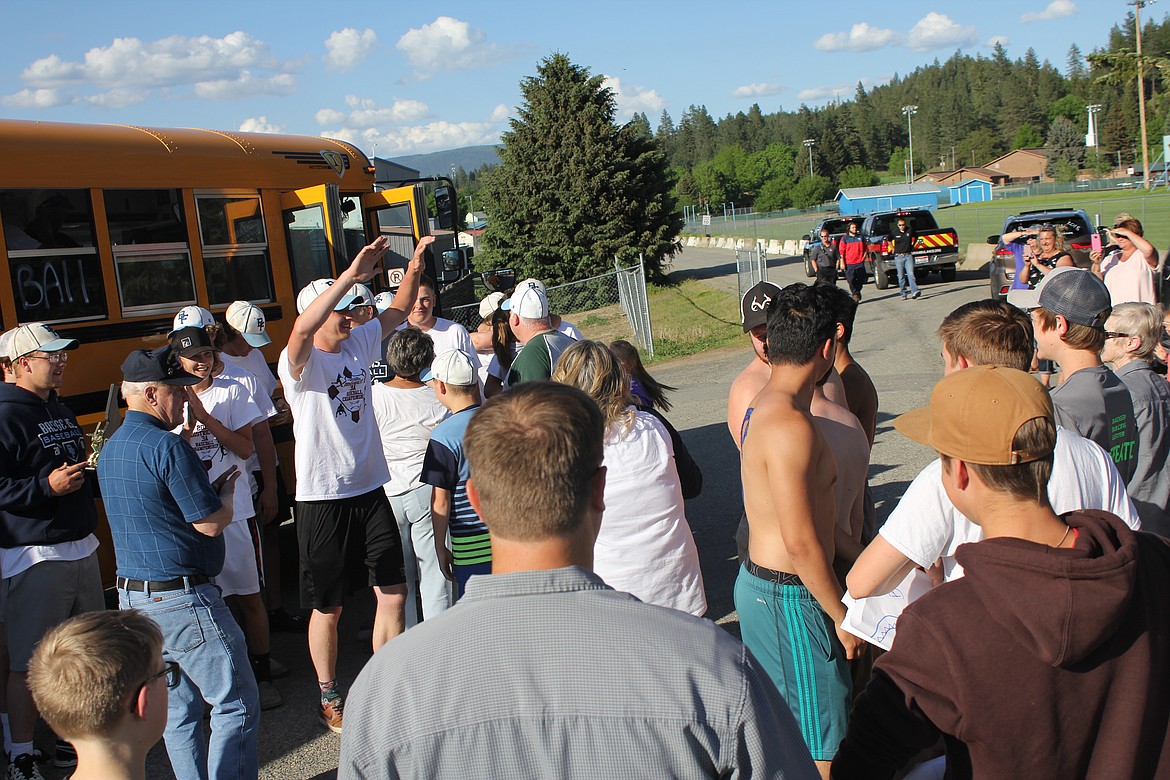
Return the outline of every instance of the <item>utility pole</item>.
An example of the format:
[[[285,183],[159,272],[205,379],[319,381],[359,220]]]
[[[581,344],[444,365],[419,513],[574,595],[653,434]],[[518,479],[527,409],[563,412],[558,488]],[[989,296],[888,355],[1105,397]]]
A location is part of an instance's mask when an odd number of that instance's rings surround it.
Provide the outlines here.
[[[1143,175],[1142,188],[1148,188],[1150,180],[1147,133],[1145,109],[1142,44],[1142,33],[1140,19],[1140,9],[1144,8],[1146,4],[1156,2],[1156,0],[1131,0],[1130,4],[1134,6],[1136,47],[1138,70],[1138,82],[1139,112],[1142,153]]]
[[[918,110],[918,105],[907,105],[902,107],[902,112],[906,115],[908,124],[909,150],[909,174],[907,184],[912,183],[914,177],[913,156],[912,117]]]
[[[813,170],[813,165],[812,148],[816,142],[814,139],[804,139],[803,144],[808,150],[809,158],[809,173],[810,177],[814,175]]]

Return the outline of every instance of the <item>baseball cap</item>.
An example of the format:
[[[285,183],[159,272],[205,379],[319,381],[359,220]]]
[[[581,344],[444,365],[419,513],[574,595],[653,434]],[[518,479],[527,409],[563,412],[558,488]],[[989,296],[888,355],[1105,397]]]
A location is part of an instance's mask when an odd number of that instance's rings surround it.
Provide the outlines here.
[[[1025,463],[1037,460],[1051,454],[1051,448],[1040,451],[1013,450],[1013,441],[1021,426],[1032,419],[1043,418],[1053,420],[1053,406],[1048,390],[1025,372],[1001,366],[988,365],[968,368],[949,374],[935,385],[929,406],[911,411],[895,419],[894,427],[908,438],[931,447],[942,454],[970,463],[992,466]]]
[[[391,307],[394,298],[394,294],[389,292],[383,292],[374,296],[373,300],[373,304],[379,314],[383,313]]]
[[[303,313],[314,300],[322,293],[334,284],[334,279],[322,278],[309,283],[297,295],[297,313]],[[335,312],[349,308],[357,303],[359,296],[355,296],[351,290],[338,301],[334,308]]]
[[[9,347],[13,333],[11,329],[0,334],[0,358],[11,359],[9,353]]]
[[[781,290],[780,286],[767,281],[761,281],[747,290],[741,300],[741,319],[743,326],[743,332],[747,333],[754,328],[767,323],[767,311],[768,305]]]
[[[199,306],[191,305],[183,308],[174,316],[172,330],[168,335],[168,339],[176,332],[186,327],[198,327],[203,328],[216,325],[216,321],[210,311]]]
[[[181,386],[198,384],[202,379],[183,370],[175,358],[170,344],[152,350],[135,350],[128,355],[121,367],[124,380],[132,382],[153,382]]]
[[[263,311],[257,306],[246,301],[235,301],[226,309],[225,318],[228,324],[242,335],[245,340],[250,346],[258,348],[270,344],[271,340],[266,333],[266,319]]]
[[[535,279],[526,279],[518,284],[509,299],[502,302],[500,308],[506,311],[511,311],[526,319],[543,319],[548,317],[549,311],[547,298],[543,283]]]
[[[64,339],[48,326],[42,323],[32,323],[19,326],[11,331],[8,344],[8,357],[13,360],[36,351],[53,352],[64,350],[71,350],[77,348],[80,343],[75,339]]]
[[[180,356],[189,358],[213,348],[211,339],[206,329],[201,327],[185,327],[176,331],[171,335],[170,344],[173,352]]]
[[[420,381],[425,382],[437,379],[447,384],[464,387],[478,384],[478,375],[467,353],[457,348],[440,353],[434,360],[429,368],[424,370],[420,375]]]
[[[489,318],[500,308],[506,297],[503,292],[492,292],[485,297],[479,304],[479,312],[480,318],[485,320]]]
[[[1009,290],[1008,302],[1021,309],[1026,310],[1041,307],[1055,314],[1063,316],[1070,322],[1096,328],[1103,328],[1111,307],[1111,296],[1103,281],[1090,271],[1071,267],[1061,267],[1050,270],[1034,290]]]
[[[372,291],[367,285],[360,283],[355,283],[348,292],[361,300],[355,300],[354,305],[374,305],[374,301],[375,297]]]

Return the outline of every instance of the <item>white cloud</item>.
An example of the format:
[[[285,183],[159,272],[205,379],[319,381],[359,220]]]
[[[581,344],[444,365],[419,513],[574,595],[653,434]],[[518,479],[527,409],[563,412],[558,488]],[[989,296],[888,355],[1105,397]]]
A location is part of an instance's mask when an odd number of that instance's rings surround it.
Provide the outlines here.
[[[290,74],[279,74],[271,76],[257,76],[244,69],[236,79],[226,79],[195,83],[194,88],[195,96],[212,100],[224,100],[241,99],[259,95],[289,95],[296,91],[296,81]]]
[[[93,106],[115,109],[123,108],[140,103],[146,100],[147,94],[146,90],[117,88],[84,97],[85,102]]]
[[[998,44],[1006,48],[1010,43],[1010,38],[1005,35],[994,35],[987,40],[984,45],[988,48],[993,48]]]
[[[803,102],[815,102],[826,99],[844,97],[852,97],[855,89],[855,85],[838,85],[840,86],[817,87],[801,90],[796,97]]]
[[[336,125],[342,123],[345,119],[345,115],[343,112],[328,108],[322,108],[316,112],[315,116],[316,122],[320,125]]]
[[[75,102],[74,98],[61,92],[60,90],[51,88],[31,89],[25,88],[16,93],[0,98],[0,104],[17,108],[31,108],[42,109],[65,105]]]
[[[483,32],[472,28],[468,23],[448,16],[438,16],[434,22],[407,31],[396,43],[396,48],[406,55],[413,67],[418,78],[424,79],[441,71],[455,71],[490,65],[508,58],[512,55],[493,44],[486,43]]]
[[[265,115],[255,117],[251,117],[244,120],[239,127],[239,132],[272,133],[277,134],[285,132],[285,128],[281,125],[270,123]]]
[[[828,33],[820,37],[814,44],[815,49],[826,52],[841,51],[864,52],[899,44],[901,40],[901,36],[893,30],[873,27],[866,23],[862,22],[853,25],[849,32]]]
[[[916,23],[910,31],[908,37],[908,48],[917,51],[927,51],[949,47],[971,45],[977,41],[977,34],[974,27],[960,25],[947,16],[936,12],[930,12]]]
[[[613,92],[617,106],[617,112],[620,117],[629,118],[635,113],[644,112],[651,114],[661,111],[665,106],[665,102],[654,89],[648,90],[636,85],[627,85],[623,86],[619,77],[605,75],[602,86],[609,89]]]
[[[439,121],[427,124],[389,129],[368,128],[364,129],[344,127],[335,130],[323,131],[322,136],[346,140],[365,149],[372,149],[376,144],[378,156],[383,157],[455,148],[466,146],[498,143],[501,130],[499,123],[493,121],[481,122],[453,122]]]
[[[785,85],[774,83],[753,83],[737,87],[732,93],[732,97],[739,98],[753,98],[770,96],[778,94],[785,89]]]
[[[1075,3],[1070,0],[1052,0],[1042,12],[1031,12],[1023,14],[1019,20],[1024,23],[1053,20],[1068,17],[1076,14],[1078,9]]]
[[[79,99],[95,107],[118,108],[140,102],[161,91],[176,95],[175,88],[191,88],[197,97],[209,99],[230,99],[262,94],[288,94],[295,89],[296,63],[278,61],[271,53],[266,43],[245,32],[237,31],[218,38],[207,36],[190,37],[175,35],[151,41],[130,37],[114,39],[109,45],[91,48],[80,60],[67,60],[56,54],[35,60],[19,76],[32,93],[66,87],[93,91]]]
[[[378,46],[377,36],[374,30],[367,28],[360,31],[354,28],[345,28],[341,30],[332,32],[325,42],[327,52],[323,59],[330,68],[344,71],[352,69],[364,61]]]
[[[506,104],[498,104],[493,110],[490,121],[496,123],[501,123],[508,119],[512,111]]]

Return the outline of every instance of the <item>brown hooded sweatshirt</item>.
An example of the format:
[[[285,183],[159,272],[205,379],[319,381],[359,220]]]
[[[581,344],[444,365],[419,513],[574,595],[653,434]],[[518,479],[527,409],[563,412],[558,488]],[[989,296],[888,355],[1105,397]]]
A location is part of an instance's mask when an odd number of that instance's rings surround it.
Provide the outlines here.
[[[1131,530],[1114,515],[1096,510],[1070,513],[1063,518],[1078,534],[1074,549],[1056,549],[1019,539],[996,538],[962,546],[955,553],[967,576],[940,586],[913,604],[899,619],[896,645],[875,666],[873,679],[856,701],[846,736],[833,764],[833,778],[887,778],[941,734],[947,747],[947,778],[1110,778],[1170,778],[1170,539]]]

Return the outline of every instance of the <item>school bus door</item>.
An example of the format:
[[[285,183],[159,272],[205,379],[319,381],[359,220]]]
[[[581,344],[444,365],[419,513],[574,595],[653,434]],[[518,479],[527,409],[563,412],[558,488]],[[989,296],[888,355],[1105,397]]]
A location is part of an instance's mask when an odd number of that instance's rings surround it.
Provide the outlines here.
[[[280,195],[285,227],[285,235],[294,293],[316,279],[337,277],[347,265],[343,227],[344,219],[338,185],[331,183],[288,192]]]
[[[381,287],[392,288],[400,284],[404,271],[412,256],[418,239],[429,234],[424,196],[421,187],[407,186],[363,195],[361,199],[367,241],[371,241],[381,234],[389,237],[389,247],[382,264],[384,271]],[[434,277],[435,268],[428,268],[427,273]]]

